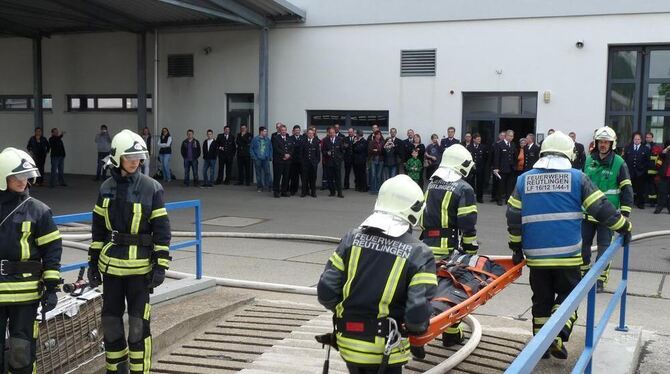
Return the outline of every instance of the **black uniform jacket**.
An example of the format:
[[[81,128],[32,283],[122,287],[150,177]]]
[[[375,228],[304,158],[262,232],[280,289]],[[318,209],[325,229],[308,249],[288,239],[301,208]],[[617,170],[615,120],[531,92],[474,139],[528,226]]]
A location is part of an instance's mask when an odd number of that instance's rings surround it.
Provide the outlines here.
[[[273,162],[291,162],[291,159],[284,160],[284,155],[287,154],[293,156],[293,152],[295,144],[291,136],[286,135],[283,139],[281,135],[279,135],[272,138],[273,158]]]
[[[475,164],[475,172],[478,174],[485,173],[490,165],[490,147],[484,144],[479,144],[471,143],[466,149],[471,153],[473,160]]]
[[[527,171],[532,169],[534,164],[539,160],[540,156],[540,146],[534,143],[532,145],[528,145],[524,146],[523,150],[524,154],[524,166],[523,171]]]
[[[304,166],[310,165],[315,166],[319,164],[321,157],[320,143],[318,139],[314,138],[311,140],[305,137],[302,141],[301,148],[300,146],[301,154],[301,161]]]
[[[493,170],[498,169],[500,173],[509,173],[513,172],[517,160],[517,156],[516,147],[513,142],[510,142],[509,145],[506,145],[505,141],[498,141],[494,146],[494,153],[492,165]]]
[[[218,145],[219,149],[219,155],[223,157],[233,157],[236,152],[236,145],[235,136],[231,134],[228,134],[227,139],[225,134],[222,133],[217,135],[216,141]]]
[[[342,145],[344,140],[343,137],[334,136],[334,141],[329,137],[324,137],[322,140],[322,150],[324,158],[324,167],[337,166],[342,162],[343,158],[343,149]]]
[[[119,169],[111,169],[112,178],[108,178],[100,187],[98,198],[93,210],[92,231],[92,241],[89,251],[89,266],[97,266],[103,274],[114,276],[144,275],[150,272],[154,265],[169,269],[169,245],[171,238],[170,222],[164,204],[162,186],[155,180],[141,173],[137,172],[125,177],[121,176]],[[127,234],[146,234],[152,237],[151,245],[127,245],[115,244],[111,235],[114,231]]]
[[[49,289],[55,288],[60,282],[60,265],[62,250],[62,242],[60,234],[52,218],[52,213],[47,205],[29,196],[27,190],[22,193],[18,193],[7,191],[0,191],[0,256],[0,260],[13,262],[24,261],[34,261],[42,263],[42,274],[16,274],[0,275],[0,305],[36,303],[40,298],[43,284]]]

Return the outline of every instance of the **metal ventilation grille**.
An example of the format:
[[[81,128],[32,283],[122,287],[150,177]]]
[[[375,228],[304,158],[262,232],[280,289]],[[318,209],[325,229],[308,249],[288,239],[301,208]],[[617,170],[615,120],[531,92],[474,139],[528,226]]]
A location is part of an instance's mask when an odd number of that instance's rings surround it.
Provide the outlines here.
[[[174,54],[172,55],[168,55],[168,77],[193,77],[193,54]]]
[[[401,50],[401,76],[436,76],[436,49],[430,49],[428,50]]]

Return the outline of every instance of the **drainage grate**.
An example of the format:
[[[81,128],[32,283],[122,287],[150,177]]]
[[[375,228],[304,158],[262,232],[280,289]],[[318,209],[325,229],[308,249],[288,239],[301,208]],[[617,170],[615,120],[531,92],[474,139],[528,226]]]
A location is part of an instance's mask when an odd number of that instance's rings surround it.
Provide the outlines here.
[[[332,331],[332,314],[317,306],[306,304],[260,300],[256,304],[250,305],[212,326],[189,341],[179,345],[170,352],[159,358],[151,372],[170,374],[197,374],[220,373],[265,374],[298,372],[305,373],[321,373],[326,351],[314,340],[314,336]],[[517,337],[488,334],[484,332],[481,342],[475,351],[451,372],[457,373],[490,374],[504,372],[525,345],[526,341]],[[439,338],[426,346],[427,357],[422,360],[411,360],[405,368],[407,373],[421,373],[444,361],[456,352],[462,345],[444,348]],[[330,359],[330,372],[347,374],[346,366],[336,351],[332,349]]]

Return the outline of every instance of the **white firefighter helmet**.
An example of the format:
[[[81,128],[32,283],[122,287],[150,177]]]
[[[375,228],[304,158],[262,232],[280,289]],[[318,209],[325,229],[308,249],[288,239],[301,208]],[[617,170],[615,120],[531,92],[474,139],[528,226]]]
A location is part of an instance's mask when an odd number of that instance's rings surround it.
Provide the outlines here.
[[[121,165],[121,158],[122,156],[127,159],[138,159],[143,160],[147,158],[148,153],[146,144],[141,136],[130,130],[125,129],[113,137],[111,144],[111,148],[109,161],[114,167],[119,168]]]
[[[28,180],[41,176],[32,157],[24,151],[10,147],[3,150],[0,154],[0,191],[5,191],[7,188],[7,178],[13,176],[22,180]]]
[[[380,188],[373,212],[361,225],[361,227],[374,227],[380,229],[386,234],[393,237],[398,237],[407,232],[410,226],[414,226],[419,222],[425,206],[425,198],[422,189],[408,175],[400,174],[384,182]]]
[[[551,154],[563,155],[571,161],[573,161],[575,156],[574,147],[575,149],[575,144],[573,140],[567,135],[560,131],[556,131],[550,135],[543,141],[541,146],[540,155],[543,156]]]
[[[615,130],[608,126],[604,126],[594,131],[594,142],[597,148],[597,141],[602,140],[611,141],[612,145],[611,149],[615,149],[616,147],[617,136]]]
[[[448,168],[458,173],[463,177],[467,177],[474,165],[471,153],[463,146],[459,144],[452,145],[443,152],[439,168]]]

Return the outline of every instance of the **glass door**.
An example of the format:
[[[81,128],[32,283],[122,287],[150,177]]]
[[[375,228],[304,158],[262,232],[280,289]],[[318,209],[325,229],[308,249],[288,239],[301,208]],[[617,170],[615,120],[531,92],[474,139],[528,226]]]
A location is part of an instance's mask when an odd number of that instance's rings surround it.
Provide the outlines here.
[[[251,134],[255,134],[255,129],[253,129],[254,109],[254,94],[227,94],[227,124],[231,129],[231,134],[237,134],[239,131],[242,124],[247,125],[248,130]]]
[[[645,70],[645,88],[643,94],[643,110],[642,125],[645,131],[653,132],[655,141],[661,143],[670,137],[670,48],[651,49],[646,53]]]

